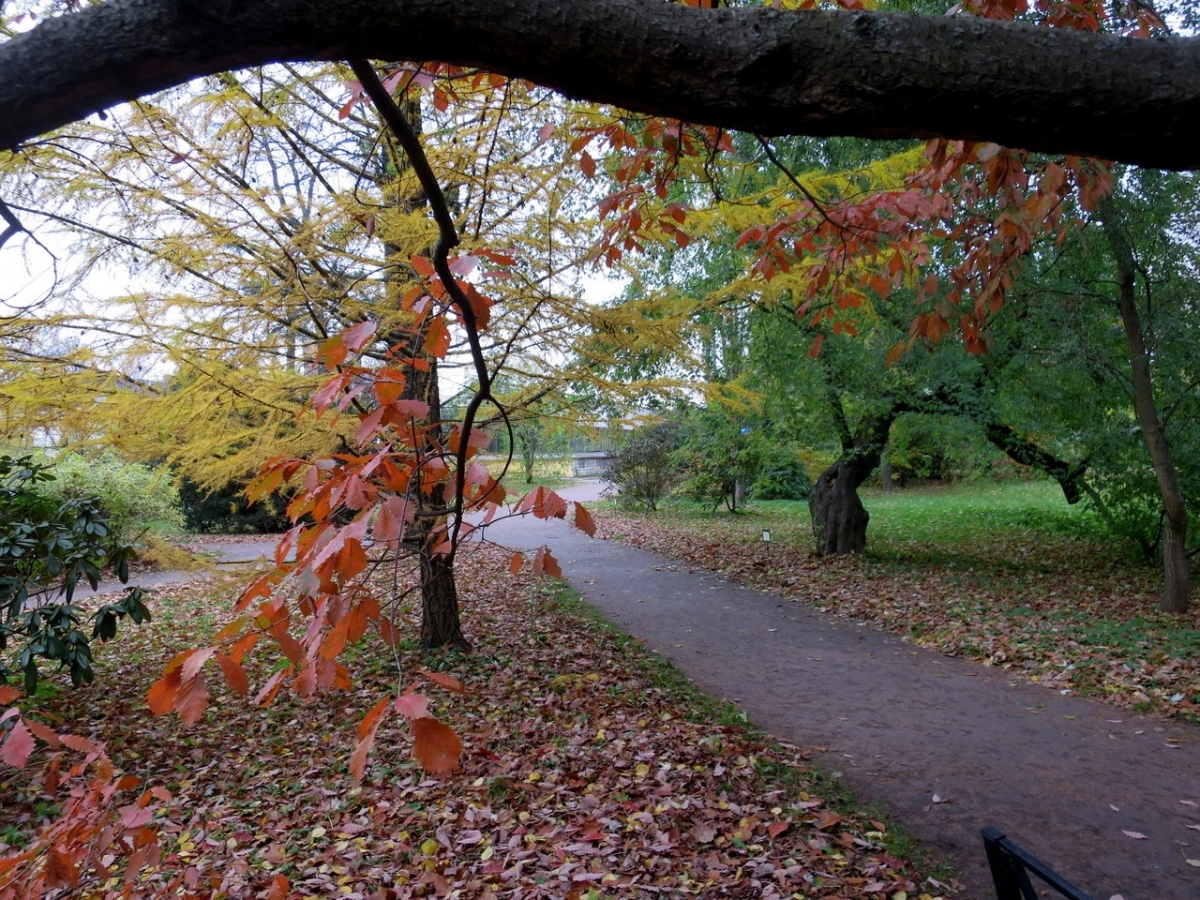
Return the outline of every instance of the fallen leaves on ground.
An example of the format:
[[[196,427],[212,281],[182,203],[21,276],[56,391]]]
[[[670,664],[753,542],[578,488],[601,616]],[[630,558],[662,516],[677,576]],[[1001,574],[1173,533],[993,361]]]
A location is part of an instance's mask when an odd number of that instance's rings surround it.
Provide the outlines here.
[[[360,678],[351,694],[320,695],[306,704],[286,698],[265,711],[224,687],[214,688],[212,713],[191,728],[151,715],[142,699],[169,659],[223,626],[237,591],[209,578],[159,599],[151,626],[128,632],[98,655],[98,680],[92,689],[41,696],[33,714],[60,718],[62,726],[106,743],[115,763],[170,798],[151,808],[163,847],[159,865],[134,876],[135,896],[145,896],[177,874],[196,895],[223,898],[345,897],[600,898],[622,897],[931,898],[941,887],[889,852],[888,826],[833,799],[839,788],[819,780],[797,756],[738,724],[714,723],[720,711],[664,681],[664,664],[649,659],[634,641],[582,615],[560,586],[509,572],[507,554],[485,548],[460,560],[465,620],[478,652],[422,657],[411,650],[394,654],[377,641],[356,650]],[[413,760],[413,733],[399,716],[381,724],[359,787],[348,774],[358,723],[375,704],[423,666],[449,690],[431,692],[437,716],[452,724],[464,742],[463,769],[449,777],[429,778]],[[11,825],[1,839],[17,840],[55,810],[35,765],[4,775],[0,820]],[[253,687],[268,678],[274,661],[265,655],[246,661]],[[119,860],[116,865],[110,889],[120,890]]]
[[[871,543],[865,556],[820,557],[813,553],[810,526],[798,509],[791,516],[773,512],[741,516],[603,511],[598,515],[600,533],[702,569],[707,569],[848,619],[870,622],[922,645],[1004,669],[1054,689],[1104,698],[1118,706],[1200,721],[1200,603],[1183,616],[1158,611],[1159,575],[1151,568],[1131,563],[1116,548],[1059,534],[1002,530],[962,548],[890,540],[886,558],[873,557]],[[761,542],[762,529],[771,528],[772,543]]]

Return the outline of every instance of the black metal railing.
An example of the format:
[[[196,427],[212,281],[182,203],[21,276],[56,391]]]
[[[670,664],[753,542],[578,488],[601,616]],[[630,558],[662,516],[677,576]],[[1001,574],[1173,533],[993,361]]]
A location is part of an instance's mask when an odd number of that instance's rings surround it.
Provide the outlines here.
[[[1040,861],[1017,846],[995,827],[987,827],[982,830],[985,847],[996,890],[997,900],[1040,900],[1028,874],[1032,873],[1047,885],[1069,900],[1093,900],[1090,896],[1064,879]]]

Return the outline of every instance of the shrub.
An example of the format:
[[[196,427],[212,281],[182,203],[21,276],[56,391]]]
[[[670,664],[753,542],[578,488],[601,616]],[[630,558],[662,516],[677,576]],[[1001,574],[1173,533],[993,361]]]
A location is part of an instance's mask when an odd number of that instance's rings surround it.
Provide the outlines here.
[[[790,443],[772,443],[764,449],[759,464],[759,473],[751,485],[750,492],[756,498],[762,500],[807,500],[812,482],[802,457]]]
[[[644,506],[655,511],[659,504],[669,493],[677,478],[677,468],[671,456],[678,446],[678,427],[672,423],[663,423],[642,429],[620,450],[605,477],[617,490],[617,500],[624,504]]]
[[[37,483],[35,491],[53,501],[60,503],[76,498],[92,498],[98,501],[105,515],[113,546],[131,544],[155,522],[178,528],[183,524],[178,494],[166,472],[158,471],[144,465],[125,462],[109,453],[92,456],[68,453],[44,462],[53,478]]]
[[[217,489],[208,489],[185,477],[178,488],[184,522],[187,529],[199,533],[266,534],[286,531],[292,524],[286,512],[288,498],[272,493],[251,505],[244,492],[247,481],[232,481]]]
[[[11,658],[0,655],[0,683],[21,672],[28,696],[37,690],[39,659],[54,661],[69,669],[73,686],[92,682],[90,639],[110,640],[116,634],[118,621],[128,615],[137,624],[150,620],[140,589],[131,588],[120,601],[99,607],[92,615],[91,638],[80,629],[83,611],[71,602],[80,579],[96,587],[103,567],[112,565],[121,581],[127,581],[131,547],[114,542],[108,517],[99,497],[73,496],[59,501],[45,488],[56,480],[46,464],[32,457],[1,456],[0,461],[0,654],[17,645]]]

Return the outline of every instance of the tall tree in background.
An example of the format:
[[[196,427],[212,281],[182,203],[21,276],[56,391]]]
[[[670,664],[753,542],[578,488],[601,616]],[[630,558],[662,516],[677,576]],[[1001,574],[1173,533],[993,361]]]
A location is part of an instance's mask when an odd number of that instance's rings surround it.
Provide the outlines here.
[[[405,154],[367,105],[344,103],[342,72],[283,68],[214,79],[207,89],[137,105],[125,121],[78,128],[37,148],[5,182],[17,212],[61,225],[87,252],[78,268],[64,275],[48,302],[9,323],[33,335],[82,334],[71,354],[41,354],[37,372],[28,366],[38,352],[29,342],[8,374],[9,429],[30,428],[53,417],[60,432],[115,444],[128,455],[166,457],[178,470],[209,487],[247,478],[262,459],[281,455],[318,457],[349,448],[357,439],[347,420],[332,431],[301,414],[324,377],[309,361],[314,348],[370,316],[376,327],[362,351],[375,367],[389,361],[410,412],[418,412],[434,445],[442,441],[438,370],[454,341],[442,319],[414,311],[421,277],[411,260],[431,253],[434,236],[425,196]],[[416,131],[425,123],[471,245],[485,255],[463,257],[461,273],[499,260],[508,271],[496,295],[505,302],[506,322],[485,351],[497,366],[521,365],[520,344],[571,305],[554,296],[555,276],[569,269],[578,251],[570,231],[547,226],[538,213],[575,181],[526,121],[563,117],[540,96],[515,83],[457,84],[452,110],[441,86],[413,69],[399,68],[388,77]],[[423,571],[423,646],[464,645],[449,555],[433,552],[431,520],[417,514],[408,538]],[[80,299],[88,274],[104,263],[136,267],[158,286],[126,297]],[[512,245],[521,245],[544,265],[511,266]],[[73,197],[70,208],[54,202],[54,191]],[[166,377],[127,376],[159,368]],[[420,507],[428,491],[411,498]]]

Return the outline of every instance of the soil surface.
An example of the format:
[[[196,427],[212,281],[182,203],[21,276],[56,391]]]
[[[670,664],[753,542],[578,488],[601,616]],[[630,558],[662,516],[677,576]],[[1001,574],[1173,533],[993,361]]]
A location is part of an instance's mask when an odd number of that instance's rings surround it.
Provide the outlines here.
[[[992,824],[1097,900],[1195,900],[1200,897],[1200,868],[1187,863],[1200,857],[1200,729],[1120,710],[1009,677],[1008,673],[909,645],[902,639],[727,580],[621,544],[591,539],[562,523],[517,518],[490,527],[488,538],[521,550],[548,544],[573,586],[602,613],[669,659],[708,694],[732,701],[757,724],[782,741],[812,750],[812,758],[836,773],[864,800],[877,800],[918,837],[940,851],[961,871],[965,898],[995,898],[979,831]],[[568,499],[592,500],[599,488],[586,485],[558,492]]]

